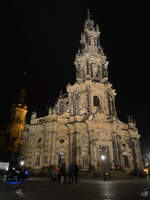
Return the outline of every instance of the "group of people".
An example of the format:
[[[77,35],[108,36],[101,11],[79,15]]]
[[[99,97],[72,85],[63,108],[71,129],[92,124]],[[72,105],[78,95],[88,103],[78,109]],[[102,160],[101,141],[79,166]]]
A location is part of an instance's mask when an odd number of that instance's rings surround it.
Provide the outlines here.
[[[69,167],[70,168],[66,169],[66,164],[64,163],[56,169],[53,169],[52,174],[52,178],[54,182],[63,183],[71,183],[76,182],[77,184],[78,180],[78,168],[77,164],[75,164],[72,162]]]
[[[7,182],[13,181],[20,182],[24,182],[27,177],[28,179],[28,171],[23,170],[25,169],[19,168],[11,168],[7,171],[6,172],[4,176],[4,181]]]

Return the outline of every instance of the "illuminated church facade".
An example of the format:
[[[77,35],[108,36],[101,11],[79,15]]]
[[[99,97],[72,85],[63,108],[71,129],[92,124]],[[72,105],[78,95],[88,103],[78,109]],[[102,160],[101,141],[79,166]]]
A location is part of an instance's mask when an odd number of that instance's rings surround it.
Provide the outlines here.
[[[128,123],[121,122],[117,116],[115,104],[115,99],[116,93],[108,79],[108,62],[99,41],[100,33],[98,25],[94,26],[94,21],[90,19],[89,14],[84,26],[84,30],[81,36],[81,48],[76,55],[74,63],[76,70],[76,82],[72,85],[67,85],[67,94],[61,95],[53,108],[49,108],[49,112],[47,116],[38,118],[36,112],[32,113],[31,119],[29,124],[26,124],[23,133],[23,153],[26,165],[26,167],[36,171],[40,171],[53,166],[56,167],[64,163],[66,163],[67,168],[71,162],[77,163],[80,169],[84,171],[89,171],[89,169],[93,169],[97,171],[102,171],[105,164],[105,169],[122,169],[128,172],[135,170],[141,170],[143,166],[139,139],[140,137],[134,121],[129,119]]]

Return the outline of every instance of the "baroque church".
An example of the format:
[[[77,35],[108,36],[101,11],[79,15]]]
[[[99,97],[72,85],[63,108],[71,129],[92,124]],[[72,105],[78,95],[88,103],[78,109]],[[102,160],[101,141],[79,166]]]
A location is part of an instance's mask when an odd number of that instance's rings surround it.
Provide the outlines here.
[[[74,63],[76,70],[76,82],[72,85],[67,85],[67,94],[61,95],[53,108],[50,107],[48,115],[43,117],[37,117],[36,111],[32,113],[30,123],[25,125],[23,133],[23,138],[22,151],[25,162],[28,169],[39,172],[50,167],[56,167],[64,162],[68,168],[71,162],[77,163],[81,171],[89,171],[91,168],[97,171],[102,171],[104,168],[108,170],[113,169],[122,169],[128,172],[135,170],[139,170],[143,169],[142,157],[139,140],[140,136],[133,120],[129,119],[127,123],[121,122],[117,116],[115,104],[115,99],[116,93],[111,84],[108,78],[108,66],[109,62],[104,54],[100,44],[100,31],[98,25],[95,26],[94,22],[90,17],[89,13],[84,25],[84,30],[81,34],[81,47],[76,55]]]

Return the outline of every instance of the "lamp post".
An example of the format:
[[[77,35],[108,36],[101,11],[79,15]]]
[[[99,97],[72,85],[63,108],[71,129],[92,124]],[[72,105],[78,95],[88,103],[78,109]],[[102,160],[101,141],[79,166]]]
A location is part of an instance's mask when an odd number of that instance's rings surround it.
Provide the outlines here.
[[[106,156],[105,155],[101,155],[101,159],[103,163],[103,170],[104,182],[105,180],[105,162]]]
[[[21,159],[20,164],[22,167],[25,165],[25,161],[23,160],[22,161]]]

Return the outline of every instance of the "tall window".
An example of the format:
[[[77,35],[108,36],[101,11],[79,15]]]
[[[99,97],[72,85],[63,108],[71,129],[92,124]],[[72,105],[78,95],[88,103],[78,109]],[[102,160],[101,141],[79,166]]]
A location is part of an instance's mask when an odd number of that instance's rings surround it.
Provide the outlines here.
[[[94,45],[94,37],[92,36],[90,36],[90,45]]]
[[[89,62],[87,60],[86,65],[86,69],[88,75],[89,73]]]
[[[100,106],[99,98],[96,96],[94,96],[93,99],[93,105],[96,106]]]
[[[35,165],[40,166],[40,152],[41,151],[37,150],[35,156]]]
[[[129,167],[129,163],[128,158],[125,154],[123,157],[124,165],[124,167],[127,168]]]
[[[94,45],[97,46],[97,38],[94,38]]]

